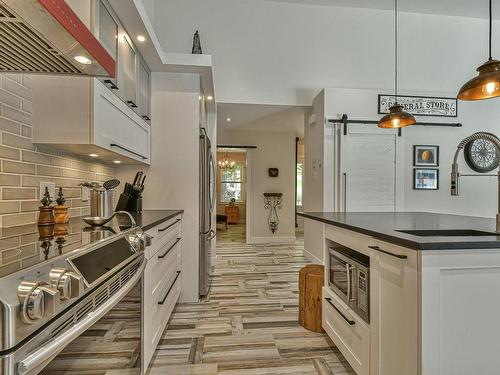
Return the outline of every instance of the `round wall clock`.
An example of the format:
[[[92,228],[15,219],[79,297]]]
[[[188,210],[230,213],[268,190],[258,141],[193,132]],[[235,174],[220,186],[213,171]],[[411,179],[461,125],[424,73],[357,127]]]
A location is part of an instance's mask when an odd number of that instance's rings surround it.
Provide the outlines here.
[[[494,143],[486,139],[477,139],[466,144],[464,148],[464,156],[467,163],[470,168],[477,172],[484,173],[489,172],[497,168],[500,160],[500,156],[496,146]]]

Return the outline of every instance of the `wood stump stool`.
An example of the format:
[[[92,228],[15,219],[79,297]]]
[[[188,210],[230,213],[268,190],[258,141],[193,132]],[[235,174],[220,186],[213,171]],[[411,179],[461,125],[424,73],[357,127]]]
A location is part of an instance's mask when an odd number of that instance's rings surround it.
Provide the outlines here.
[[[304,267],[299,271],[299,324],[310,331],[317,332],[324,332],[322,325],[322,288],[324,284],[324,265],[311,264]]]

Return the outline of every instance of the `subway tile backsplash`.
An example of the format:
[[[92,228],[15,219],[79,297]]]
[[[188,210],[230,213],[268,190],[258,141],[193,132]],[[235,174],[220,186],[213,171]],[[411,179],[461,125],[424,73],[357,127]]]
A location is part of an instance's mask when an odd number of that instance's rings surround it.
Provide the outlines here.
[[[28,75],[0,73],[0,227],[8,227],[35,223],[37,219],[39,202],[39,188],[40,182],[54,182],[57,190],[61,185],[64,190],[70,217],[86,215],[90,214],[89,203],[81,200],[81,190],[77,184],[87,180],[103,181],[115,177],[115,170],[110,165],[98,163],[92,160],[72,155],[68,155],[46,147],[34,145],[32,141],[34,115],[32,109],[31,77]],[[0,244],[0,251],[2,247],[10,248],[12,244]]]

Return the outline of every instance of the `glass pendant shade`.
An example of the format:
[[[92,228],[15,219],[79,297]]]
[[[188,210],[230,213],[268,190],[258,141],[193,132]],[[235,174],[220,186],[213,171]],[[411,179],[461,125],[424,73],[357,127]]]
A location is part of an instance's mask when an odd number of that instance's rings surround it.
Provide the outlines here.
[[[478,76],[473,78],[462,86],[457,97],[462,100],[479,100],[492,98],[500,96],[500,61],[493,59],[488,61],[476,69],[479,73]]]
[[[381,118],[378,124],[378,128],[400,128],[412,125],[416,123],[414,116],[409,113],[404,111],[402,105],[396,104],[389,108],[389,113]]]

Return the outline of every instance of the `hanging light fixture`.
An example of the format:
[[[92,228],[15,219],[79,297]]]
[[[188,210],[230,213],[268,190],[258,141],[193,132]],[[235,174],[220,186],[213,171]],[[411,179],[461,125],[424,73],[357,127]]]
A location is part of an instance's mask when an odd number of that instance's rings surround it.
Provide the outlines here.
[[[219,168],[223,170],[230,170],[234,168],[236,163],[234,162],[236,161],[231,161],[229,158],[229,154],[226,150],[225,156],[224,156],[223,160],[219,160],[218,163]]]
[[[473,78],[462,86],[457,97],[462,100],[479,100],[492,98],[500,96],[500,61],[492,58],[492,0],[489,0],[489,60],[477,68],[478,76]]]
[[[414,116],[409,113],[404,111],[403,106],[398,103],[398,19],[397,0],[395,0],[395,4],[394,8],[395,12],[395,21],[394,19],[395,27],[395,102],[389,109],[389,114],[385,115],[379,120],[378,127],[383,128],[400,128],[415,124],[416,122]]]

